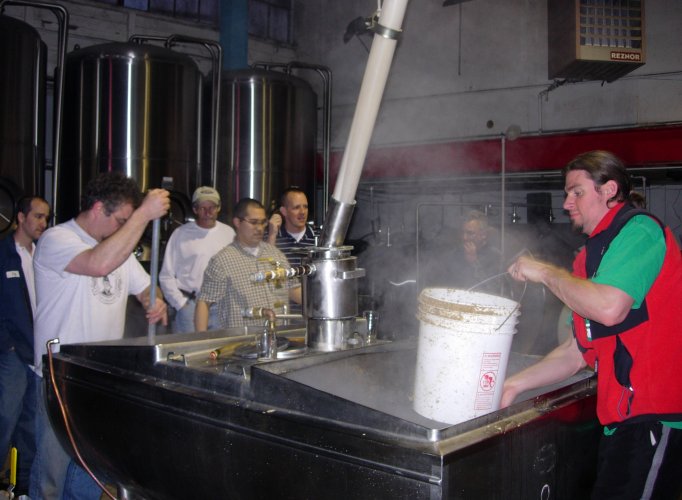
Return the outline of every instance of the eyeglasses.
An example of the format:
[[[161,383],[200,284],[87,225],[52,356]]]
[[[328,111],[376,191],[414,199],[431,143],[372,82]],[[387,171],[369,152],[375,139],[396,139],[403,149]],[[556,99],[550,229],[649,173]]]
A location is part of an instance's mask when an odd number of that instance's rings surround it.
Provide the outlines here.
[[[264,226],[268,224],[268,220],[266,219],[252,220],[243,218],[239,218],[239,219],[248,223],[253,226]]]

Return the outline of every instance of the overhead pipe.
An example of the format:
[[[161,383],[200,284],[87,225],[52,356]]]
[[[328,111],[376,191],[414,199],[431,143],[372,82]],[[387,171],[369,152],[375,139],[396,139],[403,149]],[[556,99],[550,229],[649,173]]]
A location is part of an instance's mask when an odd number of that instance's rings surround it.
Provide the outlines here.
[[[356,258],[350,255],[351,246],[342,247],[355,203],[354,198],[386,82],[408,0],[386,0],[383,10],[374,25],[375,35],[350,132],[334,194],[327,210],[322,233],[322,244],[309,250],[302,262],[315,271],[302,276],[303,314],[307,321],[306,344],[308,348],[323,351],[334,351],[348,348],[357,329],[355,319],[358,313],[357,279],[365,275],[365,270],[356,267]]]
[[[506,202],[505,197],[506,199],[506,144],[507,140],[512,141],[516,140],[519,137],[521,130],[519,126],[514,124],[509,126],[505,132],[501,137],[501,206],[504,207]],[[505,244],[506,238],[505,229],[506,223],[504,210],[501,210],[500,217],[501,249],[501,254],[500,258],[503,259],[506,251]]]
[[[330,247],[343,245],[355,204],[355,196],[390,68],[397,43],[408,0],[385,0],[375,28],[375,33],[347,143],[342,160],[333,195],[325,217],[320,246]]]
[[[170,35],[166,42],[166,47],[170,48],[177,43],[195,44],[200,45],[207,49],[211,55],[212,65],[212,105],[211,128],[211,184],[215,189],[217,185],[218,151],[219,135],[219,115],[221,94],[222,54],[222,47],[218,42],[179,35]]]

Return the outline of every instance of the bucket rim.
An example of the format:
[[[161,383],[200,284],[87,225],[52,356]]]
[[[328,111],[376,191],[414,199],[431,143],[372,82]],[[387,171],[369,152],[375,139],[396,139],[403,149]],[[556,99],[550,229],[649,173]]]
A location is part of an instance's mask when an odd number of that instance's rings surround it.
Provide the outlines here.
[[[423,314],[428,314],[440,317],[446,319],[463,321],[467,320],[474,323],[483,324],[500,324],[505,322],[512,317],[517,318],[520,314],[520,309],[504,310],[492,310],[485,308],[479,308],[475,306],[462,305],[458,304],[451,304],[447,306],[441,306],[425,303],[419,303],[417,306],[417,312]]]
[[[477,291],[456,288],[436,287],[428,287],[421,290],[419,297],[419,301],[429,302],[438,305],[440,304],[444,305],[459,304],[464,305],[477,306],[483,309],[491,309],[489,310],[502,309],[511,310],[519,306],[518,302],[506,297]]]
[[[440,329],[447,334],[461,334],[484,335],[515,335],[517,332],[518,317],[514,317],[503,323],[498,324],[484,323],[476,323],[446,318],[429,314],[421,314],[419,311],[415,317],[420,321],[420,336],[422,333],[422,328],[435,328]]]

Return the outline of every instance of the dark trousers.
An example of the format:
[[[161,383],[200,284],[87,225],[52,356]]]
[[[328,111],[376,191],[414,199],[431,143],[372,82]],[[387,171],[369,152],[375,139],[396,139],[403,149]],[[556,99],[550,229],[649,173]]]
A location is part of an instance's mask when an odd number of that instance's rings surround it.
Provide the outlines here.
[[[634,499],[678,500],[682,499],[682,429],[675,429],[664,425],[659,422],[644,422],[620,425],[614,434],[602,436],[600,443],[596,483],[591,496],[593,500],[617,499],[622,500]]]

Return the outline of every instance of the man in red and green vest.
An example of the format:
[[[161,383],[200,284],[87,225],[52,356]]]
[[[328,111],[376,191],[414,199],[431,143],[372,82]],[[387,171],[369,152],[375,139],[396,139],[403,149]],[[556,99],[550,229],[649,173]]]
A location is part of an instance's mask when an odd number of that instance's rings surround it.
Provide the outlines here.
[[[564,204],[573,225],[589,237],[573,263],[573,272],[522,256],[507,269],[515,280],[542,283],[571,309],[574,335],[536,364],[509,378],[505,383],[501,405],[506,407],[522,392],[564,380],[589,364],[597,373],[597,416],[605,428],[599,447],[596,482],[592,492],[592,499],[680,498],[682,494],[682,369],[682,255],[672,232],[654,216],[636,207],[642,198],[632,191],[630,178],[622,162],[610,152],[592,151],[578,156],[564,168],[566,198]]]

